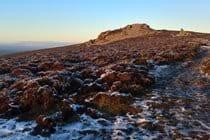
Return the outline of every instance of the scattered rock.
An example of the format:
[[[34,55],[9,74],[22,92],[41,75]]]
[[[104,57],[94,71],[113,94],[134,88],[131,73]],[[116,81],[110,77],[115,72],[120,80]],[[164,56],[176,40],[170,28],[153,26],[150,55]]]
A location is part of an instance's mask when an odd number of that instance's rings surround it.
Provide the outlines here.
[[[146,87],[152,85],[154,82],[154,78],[150,75],[149,75],[147,70],[143,67],[137,67],[133,65],[129,65],[125,64],[124,65],[120,64],[122,65],[115,65],[111,67],[112,71],[111,72],[109,71],[101,75],[101,78],[104,83],[107,83],[107,85],[111,92],[112,91],[117,91],[129,93],[136,94],[140,93],[144,88],[142,87]]]
[[[208,39],[200,39],[205,35],[182,31],[178,32],[174,31],[157,31],[144,24],[134,24],[121,29],[102,33],[98,38],[87,43],[70,47],[66,47],[19,54],[6,58],[0,58],[0,112],[1,116],[6,116],[10,118],[18,117],[23,118],[26,116],[32,120],[35,116],[37,124],[32,134],[37,135],[48,136],[55,131],[55,122],[60,123],[67,123],[80,118],[79,115],[85,114],[98,119],[107,115],[137,114],[142,111],[139,107],[135,107],[133,103],[137,95],[142,94],[155,82],[154,76],[150,74],[150,70],[156,65],[171,64],[178,62],[182,62],[182,68],[187,68],[191,66],[201,44],[205,45],[209,43]],[[149,104],[148,109],[153,111],[160,110],[168,110],[174,106],[174,101],[169,104],[165,100],[162,102],[154,102]],[[145,122],[138,125],[141,127],[150,131],[158,131],[161,133],[165,133],[164,127],[159,123],[149,122]],[[196,89],[208,91],[209,87],[208,81],[190,81]],[[200,67],[201,72],[209,76],[210,72],[209,60],[208,58],[202,62]],[[93,134],[98,133],[90,130],[84,130],[83,134]],[[105,121],[100,124],[109,125]],[[39,115],[44,113],[46,116]]]

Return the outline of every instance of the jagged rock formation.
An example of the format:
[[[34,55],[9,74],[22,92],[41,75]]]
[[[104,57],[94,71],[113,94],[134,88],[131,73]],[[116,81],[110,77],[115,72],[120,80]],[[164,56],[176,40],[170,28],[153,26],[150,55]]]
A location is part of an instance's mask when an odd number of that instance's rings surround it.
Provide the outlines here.
[[[145,24],[131,24],[133,25],[129,25],[123,28],[117,29],[115,30],[102,32],[98,37],[97,39],[89,41],[87,44],[90,45],[100,45],[105,44],[116,41],[122,40],[124,39],[137,37],[149,35],[153,34],[158,31],[156,31],[150,28],[149,25]]]

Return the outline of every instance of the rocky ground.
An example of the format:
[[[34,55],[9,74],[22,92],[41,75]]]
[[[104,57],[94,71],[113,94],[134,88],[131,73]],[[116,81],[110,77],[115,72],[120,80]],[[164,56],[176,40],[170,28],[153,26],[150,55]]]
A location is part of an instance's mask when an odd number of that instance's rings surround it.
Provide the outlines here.
[[[96,41],[92,41],[82,44],[59,48],[36,51],[2,57],[0,59],[0,138],[5,139],[23,138],[24,139],[46,139],[50,138],[55,139],[94,139],[92,138],[102,139],[210,139],[210,83],[209,79],[210,69],[210,61],[209,46],[210,35],[183,31],[179,32],[162,30],[158,31],[149,28],[149,26],[141,25],[145,33],[138,36],[138,32],[133,34],[129,32],[132,27],[115,31],[111,31],[105,35],[115,34],[114,40],[109,40],[113,37],[105,37],[109,41],[104,40],[104,34],[101,42],[101,35]],[[116,36],[121,31],[132,36],[121,38],[116,41]]]

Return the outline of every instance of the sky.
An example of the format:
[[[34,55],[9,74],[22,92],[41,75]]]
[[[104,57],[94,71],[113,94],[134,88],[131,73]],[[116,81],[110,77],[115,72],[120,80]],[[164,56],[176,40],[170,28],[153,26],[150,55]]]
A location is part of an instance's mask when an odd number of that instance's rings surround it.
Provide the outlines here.
[[[0,0],[0,42],[30,41],[57,41],[80,42],[88,41],[88,40],[96,38],[102,31],[104,31],[126,26],[126,25],[136,23],[148,23],[152,28],[159,29],[164,29],[179,30],[181,27],[187,30],[210,33],[210,0]]]

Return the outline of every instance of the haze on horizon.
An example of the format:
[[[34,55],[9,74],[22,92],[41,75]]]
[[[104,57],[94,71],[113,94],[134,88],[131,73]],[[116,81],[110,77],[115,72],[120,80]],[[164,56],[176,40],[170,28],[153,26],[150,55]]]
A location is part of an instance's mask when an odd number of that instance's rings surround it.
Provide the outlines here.
[[[100,32],[116,28],[122,27],[128,24],[137,23],[148,23],[152,28],[159,29],[165,29],[178,30],[181,28],[188,30],[200,32],[206,32],[210,33],[210,7],[209,9],[210,1],[208,0],[175,0],[171,1],[165,0],[105,0],[75,0],[77,1],[69,0],[20,0],[2,0],[0,3],[0,42],[30,41],[52,41],[75,42],[83,42],[97,37]]]

